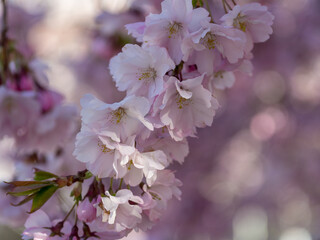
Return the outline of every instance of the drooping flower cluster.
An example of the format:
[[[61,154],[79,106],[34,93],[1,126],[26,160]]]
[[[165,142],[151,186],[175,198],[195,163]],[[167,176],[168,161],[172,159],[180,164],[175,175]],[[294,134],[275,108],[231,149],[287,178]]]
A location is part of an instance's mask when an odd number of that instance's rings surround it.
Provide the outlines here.
[[[14,137],[17,147],[21,151],[29,153],[37,152],[44,153],[51,153],[56,151],[64,145],[76,129],[75,119],[77,115],[77,110],[75,107],[62,105],[63,96],[56,92],[50,89],[44,72],[46,68],[42,63],[35,61],[30,63],[26,62],[21,63],[22,59],[16,59],[10,62],[8,74],[4,80],[4,76],[1,82],[6,83],[0,86],[0,138],[7,137]]]
[[[0,53],[0,147],[1,160],[0,183],[0,224],[10,225],[16,227],[21,226],[27,218],[27,207],[13,208],[14,200],[12,196],[6,196],[9,187],[2,181],[22,181],[32,178],[34,168],[39,168],[46,170],[65,174],[70,171],[76,171],[81,164],[67,164],[72,157],[69,143],[73,140],[78,124],[78,112],[75,106],[63,104],[63,96],[50,86],[47,76],[48,67],[38,60],[33,60],[29,57],[34,54],[34,49],[27,44],[25,37],[27,31],[41,20],[41,15],[29,14],[22,9],[8,3],[1,6],[1,19],[0,24],[1,28]],[[3,11],[8,11],[7,20],[3,21]],[[51,202],[58,205],[58,198],[53,198]],[[19,38],[19,42],[14,41],[11,37]],[[55,210],[43,209],[50,213]]]
[[[98,178],[98,182],[102,187],[90,197],[88,210],[92,216],[80,216],[91,226],[100,222],[106,231],[116,238],[115,232],[122,236],[134,229],[147,229],[159,218],[166,207],[168,201],[173,196],[180,198],[180,189],[181,183],[167,167],[174,161],[183,162],[189,151],[186,137],[195,137],[197,129],[211,125],[219,104],[214,96],[215,88],[222,89],[231,87],[235,80],[235,72],[240,71],[250,74],[252,70],[251,60],[253,43],[266,41],[272,32],[271,28],[273,17],[264,6],[254,3],[235,7],[221,19],[220,25],[212,21],[207,10],[201,7],[193,9],[192,0],[164,0],[160,14],[150,14],[145,21],[127,25],[127,30],[143,45],[127,44],[118,55],[112,58],[109,65],[112,76],[119,91],[125,91],[127,95],[121,102],[109,104],[103,102],[91,95],[86,95],[81,101],[82,128],[77,136],[74,154],[78,160],[85,163],[89,171]],[[105,191],[106,178],[110,179],[109,189]],[[92,217],[96,213],[98,218]],[[96,208],[94,212],[92,206]]]
[[[118,90],[126,93],[126,97],[120,102],[108,104],[89,94],[84,96],[81,101],[82,127],[76,138],[74,156],[81,162],[86,164],[87,169],[65,177],[36,169],[34,181],[14,181],[10,183],[15,187],[10,194],[14,196],[26,196],[18,205],[23,204],[32,200],[31,215],[24,226],[23,239],[119,239],[134,230],[147,230],[160,218],[167,206],[168,201],[174,197],[180,200],[181,192],[179,188],[182,184],[168,168],[174,161],[182,164],[189,151],[187,137],[196,137],[197,129],[211,126],[219,104],[215,96],[215,89],[223,89],[231,87],[235,80],[235,72],[239,71],[250,74],[252,69],[251,63],[253,43],[266,41],[270,34],[273,17],[260,3],[236,6],[221,18],[221,23],[217,24],[206,9],[202,7],[194,7],[191,0],[164,0],[161,5],[161,13],[148,15],[145,21],[127,25],[127,31],[142,45],[128,44],[124,46],[121,53],[111,59],[109,69]],[[0,89],[0,111],[7,113],[0,115],[0,137],[5,136],[13,137],[19,148],[29,153],[49,153],[62,147],[72,131],[74,113],[72,108],[60,106],[61,96],[48,87],[41,71],[29,64],[22,64],[18,61],[11,61],[9,70],[2,75],[0,81],[3,85]],[[76,183],[71,192],[68,188],[64,193],[73,197],[74,205],[63,219],[59,216],[53,221],[40,209],[57,190]],[[76,212],[73,227],[69,218],[72,212]],[[89,185],[88,179],[93,180]]]

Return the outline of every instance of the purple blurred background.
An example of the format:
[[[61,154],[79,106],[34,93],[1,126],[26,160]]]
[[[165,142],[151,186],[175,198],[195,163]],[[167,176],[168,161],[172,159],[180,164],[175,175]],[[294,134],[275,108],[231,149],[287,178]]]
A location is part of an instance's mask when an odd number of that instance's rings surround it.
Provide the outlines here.
[[[172,200],[164,217],[150,232],[134,234],[127,239],[175,240],[320,240],[320,234],[320,159],[320,0],[260,0],[275,16],[274,33],[268,42],[256,45],[254,51],[254,75],[250,78],[239,75],[233,88],[223,92],[216,92],[221,105],[212,127],[198,130],[198,138],[189,139],[190,147],[190,154],[183,165],[174,165],[177,177],[183,181],[182,201]],[[84,93],[90,92],[109,102],[119,100],[123,95],[116,90],[108,72],[108,60],[118,52],[125,43],[134,41],[125,33],[124,24],[143,20],[150,11],[157,12],[161,1],[141,0],[131,1],[119,0],[91,1],[85,0],[51,1],[29,0],[10,0],[10,35],[19,42],[19,47],[28,57],[35,56],[44,60],[50,66],[49,77],[52,86],[65,95],[68,102],[77,104]],[[221,0],[209,1],[217,21],[222,12]],[[3,233],[4,239],[15,239],[14,235]]]

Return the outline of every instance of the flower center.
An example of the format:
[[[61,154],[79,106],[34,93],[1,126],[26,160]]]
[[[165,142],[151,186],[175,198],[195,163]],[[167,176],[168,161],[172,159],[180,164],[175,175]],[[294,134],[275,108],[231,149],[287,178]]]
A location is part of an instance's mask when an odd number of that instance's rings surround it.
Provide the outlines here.
[[[192,99],[187,99],[182,97],[179,95],[178,94],[176,102],[177,104],[179,109],[181,109],[185,106],[188,106],[190,104],[191,100]]]
[[[213,33],[209,32],[200,40],[200,43],[206,47],[206,48],[210,50],[215,48],[217,40],[216,36]]]
[[[138,79],[139,80],[151,81],[152,80],[154,81],[156,79],[157,75],[156,70],[153,68],[150,67],[142,71]]]
[[[106,145],[101,142],[102,141],[98,139],[98,146],[100,150],[104,153],[109,153],[113,151],[113,150],[106,147]]]
[[[214,74],[215,79],[216,78],[221,78],[222,79],[225,77],[223,75],[224,71],[219,71],[215,73]]]
[[[153,200],[157,200],[161,201],[161,199],[156,193],[150,192],[149,192],[153,199]]]
[[[233,21],[233,25],[234,27],[239,29],[243,31],[244,32],[246,32],[247,26],[247,22],[245,21],[245,17],[243,16],[239,13],[235,19]]]
[[[182,23],[176,22],[172,22],[174,23],[170,23],[168,27],[169,36],[167,37],[172,38],[172,36],[178,34],[183,28],[183,27]]]
[[[120,122],[125,115],[125,109],[124,109],[120,107],[121,108],[119,108],[111,113],[111,121],[112,121],[118,124],[119,122],[120,124]]]
[[[130,160],[127,165],[127,169],[130,170],[131,170],[133,163],[133,162],[134,161]]]

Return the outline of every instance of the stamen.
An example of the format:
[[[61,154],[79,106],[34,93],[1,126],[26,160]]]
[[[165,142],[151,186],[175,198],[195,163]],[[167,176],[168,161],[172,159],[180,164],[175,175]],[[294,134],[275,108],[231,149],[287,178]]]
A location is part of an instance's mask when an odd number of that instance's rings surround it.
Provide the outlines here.
[[[178,34],[183,28],[183,27],[182,23],[176,22],[172,22],[174,23],[170,23],[168,27],[169,36],[167,37],[171,38],[174,35]]]
[[[157,200],[161,201],[161,199],[156,193],[150,192],[149,192],[153,199],[153,200]]]
[[[106,147],[107,146],[100,141],[102,140],[98,140],[98,146],[103,153],[109,153],[113,151],[113,150]]]
[[[124,109],[120,107],[121,108],[119,108],[111,113],[112,119],[111,117],[111,121],[112,121],[118,124],[119,122],[120,124],[120,122],[125,115],[125,111]]]
[[[154,81],[156,79],[157,75],[156,70],[153,68],[149,67],[149,68],[142,70],[140,75],[139,76],[138,80],[144,80],[149,81],[153,80]]]
[[[243,16],[239,13],[235,19],[233,21],[233,25],[234,27],[239,29],[243,31],[244,32],[246,32],[247,26],[247,22],[245,21],[245,17]]]
[[[128,165],[127,168],[129,170],[131,170],[131,166],[133,165],[133,161],[131,160],[130,160]]]
[[[219,71],[215,73],[214,76],[215,78],[219,78],[223,79],[225,77],[223,75],[224,71]]]
[[[215,48],[217,40],[216,36],[213,33],[209,32],[200,40],[200,43],[206,47],[206,48],[210,50]]]
[[[191,100],[192,99],[187,99],[182,97],[179,95],[178,94],[176,102],[177,104],[179,109],[181,109],[185,106],[188,106],[190,104]]]

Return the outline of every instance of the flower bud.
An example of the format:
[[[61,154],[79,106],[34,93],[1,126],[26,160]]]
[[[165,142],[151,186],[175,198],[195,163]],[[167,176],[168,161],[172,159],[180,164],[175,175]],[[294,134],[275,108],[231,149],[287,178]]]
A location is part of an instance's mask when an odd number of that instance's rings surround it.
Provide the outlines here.
[[[78,217],[81,221],[88,222],[92,222],[96,217],[96,208],[92,205],[94,204],[90,202],[88,198],[85,198],[79,205],[77,209],[77,213]]]

